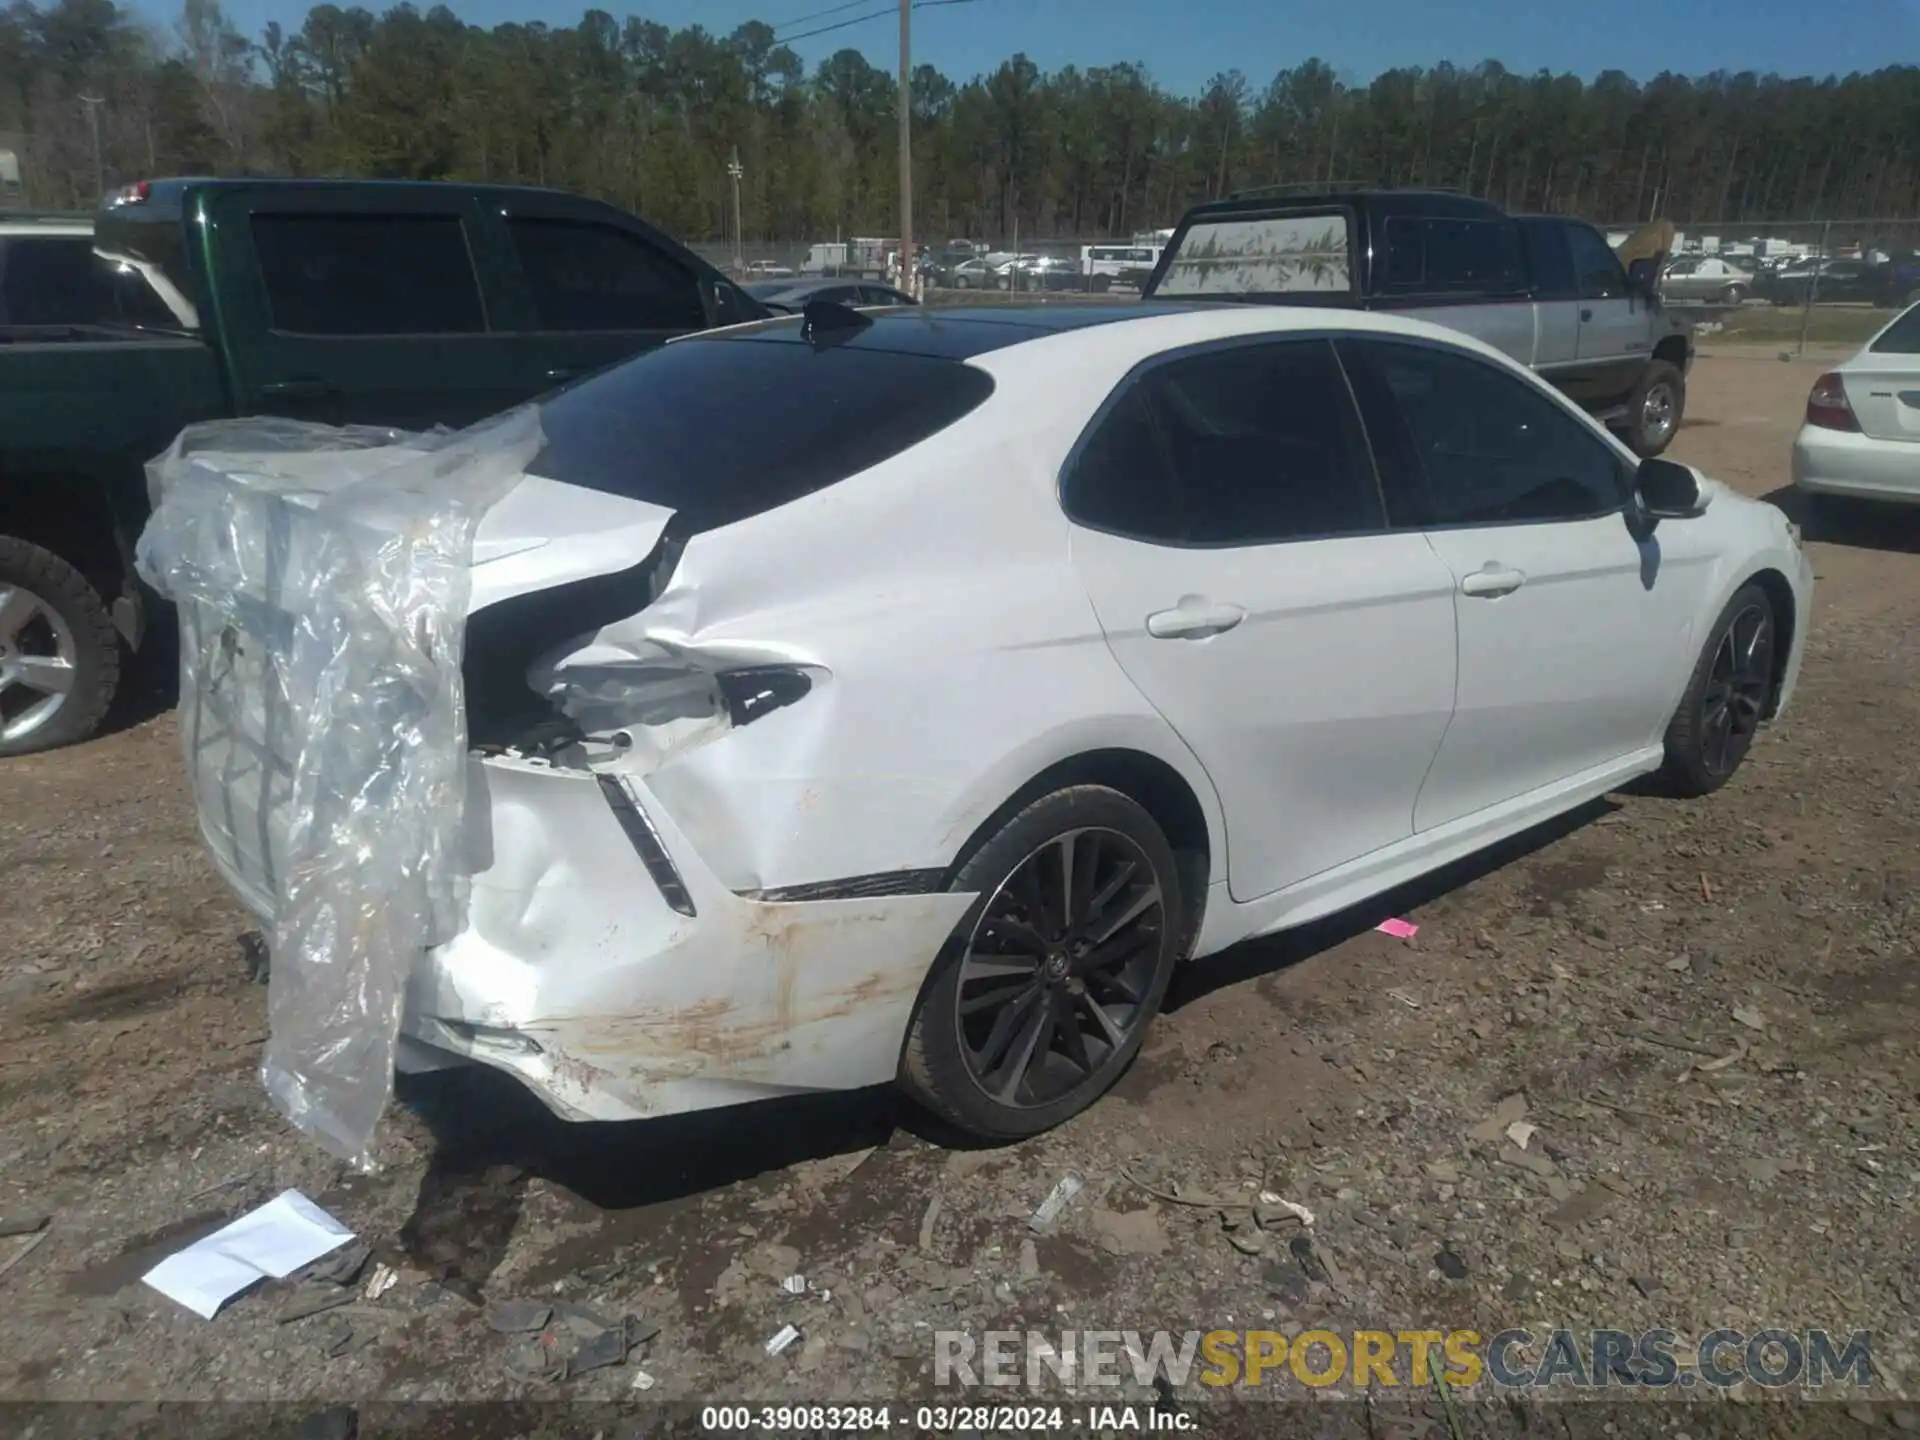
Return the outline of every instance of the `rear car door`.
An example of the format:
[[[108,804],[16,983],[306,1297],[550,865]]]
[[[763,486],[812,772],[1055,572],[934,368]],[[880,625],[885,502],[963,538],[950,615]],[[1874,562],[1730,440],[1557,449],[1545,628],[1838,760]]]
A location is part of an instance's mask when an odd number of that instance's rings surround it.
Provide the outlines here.
[[[1562,221],[1572,259],[1579,296],[1577,356],[1584,403],[1595,406],[1625,402],[1639,383],[1652,354],[1652,334],[1641,304],[1629,293],[1625,273],[1611,247],[1597,230],[1580,222]]]
[[[520,397],[510,355],[491,329],[469,242],[474,216],[468,195],[454,187],[275,188],[217,190],[207,200],[219,317],[239,410],[333,423],[371,423],[419,430],[440,423],[460,427],[500,410]]]
[[[497,215],[506,287],[500,328],[515,332],[514,348],[528,389],[536,394],[679,336],[759,314],[730,284],[706,273],[696,258],[611,207],[541,195],[502,198],[492,206]]]
[[[1288,338],[1178,351],[1142,368],[1118,387],[1063,469],[1061,501],[1073,522],[1072,560],[1117,661],[1206,767],[1224,804],[1230,893],[1241,902],[1264,895],[1411,836],[1414,799],[1448,722],[1454,691],[1453,578],[1419,533],[1392,534],[1350,392],[1328,340]]]
[[[1699,527],[1667,526],[1641,541],[1624,521],[1631,466],[1604,437],[1529,380],[1455,346],[1368,337],[1341,341],[1381,469],[1394,528],[1422,533],[1453,577],[1457,612],[1458,688],[1453,717],[1419,795],[1414,824],[1423,832],[1560,783],[1658,743],[1692,655],[1690,628],[1709,573]]]

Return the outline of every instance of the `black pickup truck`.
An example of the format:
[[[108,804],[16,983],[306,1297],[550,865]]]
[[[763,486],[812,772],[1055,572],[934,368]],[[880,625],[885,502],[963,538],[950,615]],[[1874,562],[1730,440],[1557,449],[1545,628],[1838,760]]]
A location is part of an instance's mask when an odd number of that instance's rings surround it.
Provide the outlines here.
[[[1527,365],[1614,429],[1643,457],[1661,453],[1680,427],[1693,348],[1692,326],[1663,305],[1657,292],[1660,255],[1625,265],[1595,227],[1566,215],[1511,215],[1489,202],[1449,191],[1283,187],[1196,206],[1182,218],[1142,293],[1148,297],[1384,309],[1464,331]]]
[[[105,719],[155,603],[135,577],[131,550],[149,510],[143,466],[192,421],[252,414],[403,427],[462,426],[681,333],[765,316],[768,311],[700,258],[633,215],[558,191],[445,183],[187,179],[145,182],[122,191],[95,217],[93,249],[103,277],[98,313],[90,324],[0,326],[0,757],[67,744],[92,735]]]

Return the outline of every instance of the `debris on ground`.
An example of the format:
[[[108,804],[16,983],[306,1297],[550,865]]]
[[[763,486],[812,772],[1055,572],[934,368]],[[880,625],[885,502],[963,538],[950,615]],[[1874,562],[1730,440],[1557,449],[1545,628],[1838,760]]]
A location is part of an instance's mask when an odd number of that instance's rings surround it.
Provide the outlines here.
[[[276,1312],[276,1321],[281,1324],[287,1324],[353,1303],[356,1297],[351,1289],[324,1283],[309,1283],[295,1290]]]
[[[263,1279],[283,1279],[354,1238],[349,1230],[298,1191],[288,1189],[271,1201],[162,1260],[142,1277],[145,1283],[209,1321],[228,1299]]]
[[[8,1238],[35,1233],[46,1228],[50,1221],[50,1216],[43,1213],[19,1213],[17,1214],[0,1215],[0,1238]]]
[[[1085,1186],[1084,1180],[1076,1174],[1070,1173],[1062,1178],[1034,1211],[1029,1222],[1031,1229],[1037,1233],[1049,1232],[1066,1208]]]
[[[1525,1120],[1517,1120],[1505,1128],[1505,1134],[1520,1150],[1526,1150],[1531,1138],[1537,1131],[1537,1126]]]
[[[765,1352],[770,1357],[778,1357],[800,1339],[802,1332],[792,1324],[786,1324],[765,1343]]]
[[[356,1242],[309,1266],[305,1273],[307,1279],[328,1282],[337,1286],[352,1286],[372,1254],[367,1244]]]
[[[942,1199],[937,1193],[930,1200],[920,1222],[918,1234],[918,1246],[921,1251],[930,1253],[933,1249],[936,1227],[942,1208]]]
[[[1450,1280],[1464,1280],[1468,1274],[1468,1267],[1449,1242],[1441,1247],[1434,1256],[1436,1267],[1443,1276]]]
[[[1396,917],[1383,920],[1373,928],[1377,931],[1396,939],[1410,940],[1418,934],[1420,926],[1401,918]]]
[[[399,1276],[396,1270],[386,1264],[382,1263],[377,1265],[365,1288],[364,1297],[368,1300],[378,1299],[392,1289],[399,1282]]]
[[[1509,1125],[1524,1118],[1528,1110],[1527,1096],[1523,1093],[1517,1092],[1505,1096],[1497,1102],[1492,1114],[1467,1132],[1470,1139],[1490,1144],[1497,1143]]]
[[[640,1391],[650,1391],[657,1382],[654,1376],[642,1369],[636,1369],[633,1375],[630,1388]]]
[[[42,1230],[31,1235],[13,1253],[0,1263],[0,1276],[3,1276],[18,1265],[48,1237],[50,1230]]]
[[[489,1307],[486,1318],[490,1328],[500,1333],[522,1333],[543,1330],[553,1314],[553,1307],[546,1303],[522,1299],[512,1299],[498,1302]]]
[[[1767,1026],[1766,1016],[1757,1009],[1749,1007],[1735,1007],[1732,1011],[1732,1018],[1738,1023],[1755,1031],[1764,1031]]]
[[[1152,1255],[1164,1252],[1168,1244],[1167,1236],[1157,1214],[1150,1208],[1122,1212],[1100,1207],[1091,1212],[1090,1224],[1102,1247],[1109,1253],[1119,1255]]]

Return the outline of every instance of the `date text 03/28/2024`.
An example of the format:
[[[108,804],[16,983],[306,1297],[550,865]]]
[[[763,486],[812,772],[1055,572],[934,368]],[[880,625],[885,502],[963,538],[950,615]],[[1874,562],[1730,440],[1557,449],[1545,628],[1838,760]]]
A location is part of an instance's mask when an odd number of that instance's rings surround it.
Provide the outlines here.
[[[745,1432],[888,1433],[897,1428],[909,1434],[1112,1432],[1188,1432],[1197,1428],[1196,1418],[1187,1413],[1139,1406],[1098,1404],[1084,1406],[955,1404],[951,1405],[853,1405],[705,1406],[701,1413],[701,1430],[714,1433]]]

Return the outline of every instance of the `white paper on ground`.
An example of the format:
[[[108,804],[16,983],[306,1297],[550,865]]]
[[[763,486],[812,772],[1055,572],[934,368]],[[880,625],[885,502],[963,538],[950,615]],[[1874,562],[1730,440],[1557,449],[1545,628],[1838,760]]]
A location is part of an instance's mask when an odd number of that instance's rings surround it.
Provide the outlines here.
[[[262,1278],[282,1278],[352,1239],[352,1232],[296,1190],[286,1190],[270,1202],[160,1262],[143,1277],[144,1282],[209,1321],[226,1301]]]

